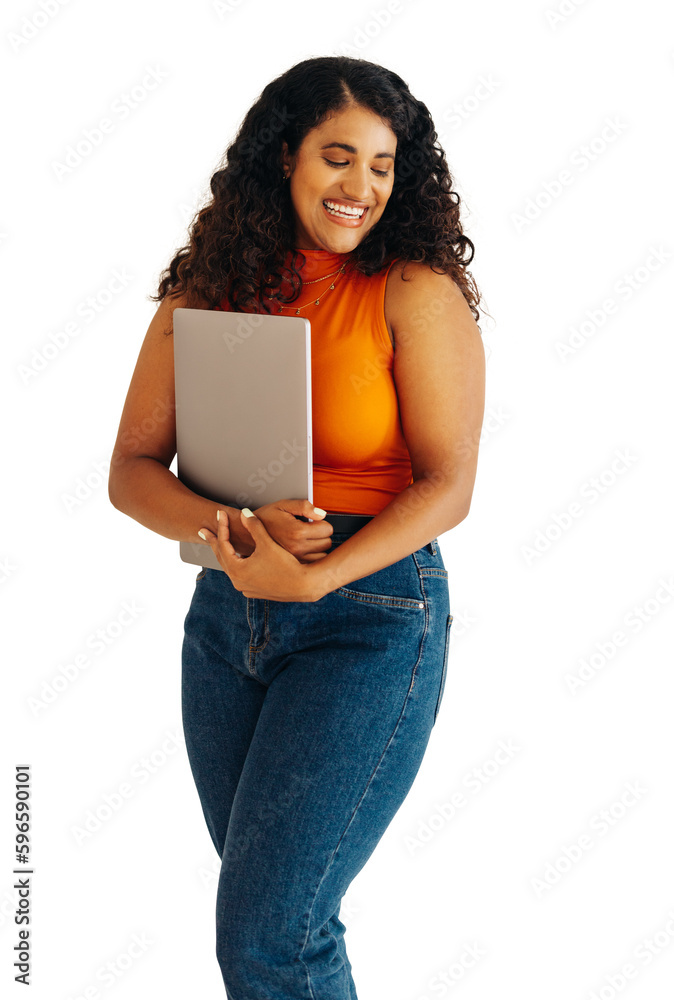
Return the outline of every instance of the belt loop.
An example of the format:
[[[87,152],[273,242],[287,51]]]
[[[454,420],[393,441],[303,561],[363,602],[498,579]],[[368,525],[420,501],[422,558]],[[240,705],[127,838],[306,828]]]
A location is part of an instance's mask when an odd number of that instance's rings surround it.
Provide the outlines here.
[[[436,546],[437,539],[433,539],[425,546],[426,550],[430,552],[434,557],[437,553],[437,544]]]

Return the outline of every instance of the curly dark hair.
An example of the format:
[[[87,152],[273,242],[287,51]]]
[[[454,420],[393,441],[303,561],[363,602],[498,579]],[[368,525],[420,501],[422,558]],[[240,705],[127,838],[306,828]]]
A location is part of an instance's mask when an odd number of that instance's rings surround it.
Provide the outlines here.
[[[369,277],[396,257],[429,264],[440,273],[448,273],[460,288],[477,322],[480,293],[467,267],[474,257],[474,244],[462,231],[459,194],[452,190],[452,178],[427,106],[413,97],[403,79],[391,70],[363,59],[344,56],[324,56],[303,60],[267,84],[246,116],[209,183],[213,199],[197,213],[189,228],[189,244],[181,248],[161,275],[157,294],[148,298],[159,303],[166,295],[195,294],[212,308],[227,298],[230,308],[240,311],[270,311],[263,298],[276,294],[280,303],[295,302],[303,285],[296,267],[298,249],[287,268],[285,264],[288,249],[294,249],[294,217],[289,185],[282,182],[282,144],[285,139],[290,156],[296,153],[307,133],[331,115],[354,105],[373,111],[397,136],[393,189],[380,220],[349,255],[350,265]],[[292,290],[286,298],[279,293],[282,280],[290,283]]]

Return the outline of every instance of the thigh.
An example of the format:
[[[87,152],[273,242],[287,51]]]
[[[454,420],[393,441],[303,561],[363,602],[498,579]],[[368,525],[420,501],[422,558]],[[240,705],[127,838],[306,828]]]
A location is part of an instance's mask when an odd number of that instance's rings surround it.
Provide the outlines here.
[[[444,612],[427,596],[413,562],[363,579],[343,593],[335,591],[318,602],[303,604],[270,602],[267,660],[258,667],[269,683],[233,802],[218,890],[218,935],[246,949],[254,939],[261,950],[283,962],[310,955],[336,913],[345,890],[369,858],[407,794],[418,771],[433,727],[444,648]]]
[[[228,610],[218,599],[216,585],[219,581],[207,575],[196,581],[194,594],[185,622],[182,649],[182,720],[188,758],[208,829],[218,855],[222,856],[232,803],[265,695],[266,686],[234,667],[228,646],[219,640],[219,634],[226,626]]]

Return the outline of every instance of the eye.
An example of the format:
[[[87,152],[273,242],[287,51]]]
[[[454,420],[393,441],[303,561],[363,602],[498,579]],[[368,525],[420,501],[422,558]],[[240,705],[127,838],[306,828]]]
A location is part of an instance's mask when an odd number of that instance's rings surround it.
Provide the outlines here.
[[[343,162],[332,161],[324,157],[325,162],[330,165],[334,167],[340,167],[348,165],[348,161]],[[374,173],[380,176],[385,177],[389,175],[389,171],[384,171],[372,168]]]

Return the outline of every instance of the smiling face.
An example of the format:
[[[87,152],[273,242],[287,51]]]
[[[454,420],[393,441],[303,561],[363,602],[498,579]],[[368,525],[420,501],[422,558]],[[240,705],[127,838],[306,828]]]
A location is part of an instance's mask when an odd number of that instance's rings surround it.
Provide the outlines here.
[[[359,106],[352,106],[329,118],[307,134],[294,157],[288,155],[287,143],[283,142],[283,170],[288,175],[295,220],[295,249],[323,249],[336,253],[348,253],[358,245],[382,216],[393,186],[397,139],[392,130],[374,113]],[[336,214],[340,207],[348,214]],[[326,207],[326,202],[331,205],[332,211]]]

